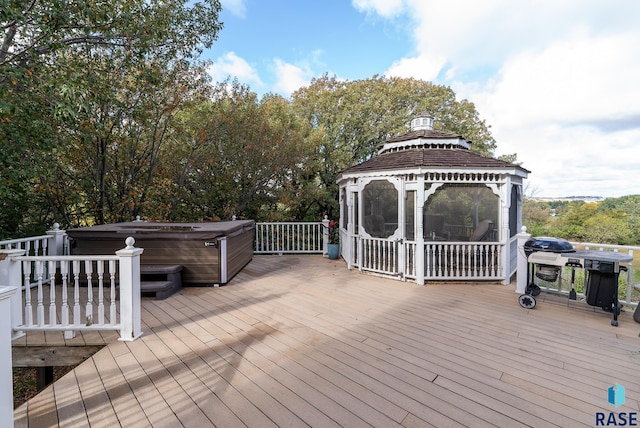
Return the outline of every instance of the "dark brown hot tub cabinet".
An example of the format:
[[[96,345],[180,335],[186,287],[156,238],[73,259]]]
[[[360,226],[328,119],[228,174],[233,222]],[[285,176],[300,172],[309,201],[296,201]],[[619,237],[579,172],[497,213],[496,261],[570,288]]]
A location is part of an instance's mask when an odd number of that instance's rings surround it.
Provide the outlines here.
[[[234,220],[236,221],[192,223],[162,223],[137,221],[102,225],[66,230],[69,237],[71,254],[111,254],[124,247],[124,240],[129,236],[136,238],[135,246],[144,249],[141,259],[141,265],[183,265],[182,280],[184,285],[194,285],[205,286],[226,284],[253,258],[253,243],[255,232],[255,222],[251,220]]]

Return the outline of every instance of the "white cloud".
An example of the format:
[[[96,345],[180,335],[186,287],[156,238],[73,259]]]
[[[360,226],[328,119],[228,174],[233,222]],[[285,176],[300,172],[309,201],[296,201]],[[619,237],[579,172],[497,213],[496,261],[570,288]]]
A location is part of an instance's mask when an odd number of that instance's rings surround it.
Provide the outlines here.
[[[216,59],[208,71],[214,81],[219,82],[224,81],[227,77],[238,78],[238,80],[251,86],[263,87],[264,85],[255,68],[242,58],[238,56],[233,52],[228,52]]]
[[[352,5],[358,10],[362,12],[373,13],[377,14],[385,18],[392,18],[403,12],[404,8],[403,0],[352,0]]]
[[[288,63],[276,58],[274,64],[275,72],[277,80],[274,86],[274,91],[283,95],[288,96],[300,88],[309,84],[314,75],[313,71],[307,66],[298,66]]]
[[[551,44],[541,52],[526,52],[508,60],[485,95],[485,108],[497,119],[515,126],[533,122],[545,122],[573,124],[620,118],[633,114],[640,114],[640,107],[637,102],[640,92],[640,86],[632,84],[640,72],[640,46],[637,42],[639,35],[621,35],[599,38],[581,37]]]
[[[246,16],[246,7],[245,0],[220,0],[221,5],[223,10],[231,12],[234,15],[243,18]]]
[[[582,35],[552,43],[539,52],[524,52],[507,60],[500,72],[481,92],[470,92],[465,95],[475,101],[479,112],[493,125],[493,133],[498,143],[500,153],[517,153],[524,166],[532,171],[530,179],[533,188],[539,188],[543,196],[562,196],[568,194],[618,196],[640,192],[631,178],[640,171],[640,147],[636,144],[640,137],[640,106],[636,101],[640,96],[640,87],[632,83],[640,73],[638,37],[631,32],[597,38]],[[458,86],[464,93],[464,84]]]
[[[457,0],[412,0],[384,2],[380,0],[359,0],[352,3],[361,11],[375,12],[384,17],[400,13],[412,20],[415,53],[392,64],[385,74],[426,79],[452,86],[459,98],[466,98],[475,103],[481,117],[487,121],[498,144],[498,154],[515,152],[525,168],[531,169],[530,184],[544,195],[557,196],[576,194],[616,196],[640,192],[633,179],[640,169],[640,89],[636,79],[640,74],[640,32],[635,21],[640,14],[640,3],[615,0],[605,3],[595,0],[540,1],[526,4],[504,0],[471,1]]]
[[[427,56],[417,56],[419,57],[403,58],[401,60],[394,62],[388,70],[384,74],[388,76],[393,76],[405,78],[411,77],[427,81],[433,81],[437,76],[439,72],[442,68],[446,59],[445,57],[431,58]]]

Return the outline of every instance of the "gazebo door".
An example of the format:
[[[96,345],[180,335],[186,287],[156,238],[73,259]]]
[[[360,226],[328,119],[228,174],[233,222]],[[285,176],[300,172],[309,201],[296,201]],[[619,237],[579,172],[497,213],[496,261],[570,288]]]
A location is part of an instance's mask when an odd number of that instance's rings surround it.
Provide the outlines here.
[[[359,184],[359,205],[358,251],[359,265],[362,270],[403,277],[404,255],[402,240],[404,229],[403,223],[400,219],[404,219],[401,193],[401,181],[396,178],[386,177],[384,178],[376,178],[362,179]]]

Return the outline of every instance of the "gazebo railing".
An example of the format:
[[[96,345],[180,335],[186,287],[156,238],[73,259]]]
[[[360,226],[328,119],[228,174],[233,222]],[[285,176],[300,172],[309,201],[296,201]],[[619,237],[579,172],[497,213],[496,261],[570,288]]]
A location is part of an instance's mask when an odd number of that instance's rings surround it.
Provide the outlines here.
[[[401,251],[402,248],[401,241],[376,238],[361,238],[359,241],[360,269],[366,271],[389,275],[403,275],[404,255]]]
[[[501,256],[504,245],[498,242],[426,242],[425,247],[425,280],[448,280],[452,279],[465,280],[497,280],[505,278],[501,266]]]
[[[418,257],[424,257],[424,280],[503,280],[505,276],[505,269],[502,265],[502,255],[504,251],[504,244],[497,242],[425,242],[423,256],[418,253],[418,243],[414,241],[369,238],[353,235],[348,238],[352,241],[351,248],[355,248],[354,252],[349,254],[343,251],[349,267],[385,275],[394,276],[400,279],[418,279]]]

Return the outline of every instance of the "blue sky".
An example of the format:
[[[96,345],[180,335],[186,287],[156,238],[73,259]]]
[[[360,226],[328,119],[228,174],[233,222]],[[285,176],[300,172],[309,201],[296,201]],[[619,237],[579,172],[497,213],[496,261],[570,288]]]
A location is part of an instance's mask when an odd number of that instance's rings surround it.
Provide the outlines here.
[[[633,0],[517,0],[222,0],[224,27],[213,47],[205,52],[205,58],[212,60],[211,74],[217,82],[232,75],[259,94],[275,92],[286,96],[325,73],[347,80],[365,79],[377,75],[412,77],[450,86],[460,99],[467,99],[474,103],[481,117],[489,124],[498,144],[497,154],[516,153],[524,167],[532,171],[526,191],[531,196],[595,195],[618,196],[640,193],[640,7],[640,2]]]

